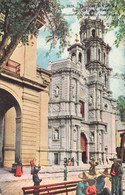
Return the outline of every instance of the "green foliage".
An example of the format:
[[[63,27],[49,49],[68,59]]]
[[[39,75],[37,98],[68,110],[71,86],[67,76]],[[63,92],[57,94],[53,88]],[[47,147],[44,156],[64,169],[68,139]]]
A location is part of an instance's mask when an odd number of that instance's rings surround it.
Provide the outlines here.
[[[79,19],[83,17],[84,13],[84,12],[88,10],[88,8],[93,9],[98,13],[99,9],[100,10],[102,11],[106,21],[107,26],[107,30],[115,30],[116,39],[114,43],[116,43],[115,44],[117,48],[120,44],[124,44],[125,42],[125,4],[124,0],[111,0],[107,1],[103,0],[104,1],[98,0],[86,0],[86,4],[81,4],[79,3],[76,8],[76,10],[75,12]]]
[[[119,96],[117,101],[118,103],[117,107],[120,113],[121,119],[123,121],[125,121],[125,96]]]
[[[37,19],[38,17],[46,22],[46,26],[50,34],[50,35],[47,39],[48,42],[51,41],[51,44],[50,51],[57,43],[58,40],[60,44],[60,51],[58,52],[63,52],[64,48],[68,43],[69,31],[68,23],[66,22],[62,13],[63,8],[57,0],[1,0],[0,3],[0,12],[4,17],[3,21],[1,22],[0,23],[0,32],[1,36],[0,49],[0,65],[4,62],[3,58],[7,58],[6,57],[9,51],[10,53],[10,48],[15,50],[14,45],[14,40],[16,45],[17,43],[18,45],[18,40],[20,41],[21,40],[23,44],[29,41],[29,37],[31,38],[33,37],[28,35],[32,35],[37,36],[39,32]],[[12,48],[12,44],[13,42],[13,46]]]

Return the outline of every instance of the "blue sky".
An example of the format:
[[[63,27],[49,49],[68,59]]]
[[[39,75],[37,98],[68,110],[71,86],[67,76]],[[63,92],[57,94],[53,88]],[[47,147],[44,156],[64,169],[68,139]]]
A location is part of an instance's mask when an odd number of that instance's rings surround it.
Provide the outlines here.
[[[46,53],[49,49],[50,45],[48,44],[46,44],[46,40],[45,37],[46,37],[48,33],[45,31],[44,32],[44,27],[41,29],[40,30],[39,35],[37,39],[37,64],[43,68],[48,69],[48,62],[51,61],[55,61],[61,59],[66,59],[68,56],[67,47],[64,52],[61,56],[60,58],[57,58],[56,54],[58,50],[58,46],[53,50],[52,51],[48,57],[46,57]],[[119,74],[124,73],[125,73],[125,55],[123,46],[121,46],[118,48],[115,47],[113,43],[115,39],[114,32],[112,31],[106,34],[104,38],[105,42],[109,44],[112,48],[111,52],[110,50],[109,60],[109,64],[112,69],[113,69],[112,74],[119,73]],[[77,2],[84,2],[81,0],[63,0],[59,1],[65,6],[63,13],[65,14],[65,18],[70,25],[70,27],[72,30],[70,43],[73,44],[75,37],[76,32],[79,36],[79,28],[80,30],[79,22],[76,16],[72,16],[73,12],[73,6],[74,8],[77,4]],[[125,95],[125,81],[118,79],[111,78],[111,83],[110,87],[113,92],[113,96],[116,100],[120,95]]]

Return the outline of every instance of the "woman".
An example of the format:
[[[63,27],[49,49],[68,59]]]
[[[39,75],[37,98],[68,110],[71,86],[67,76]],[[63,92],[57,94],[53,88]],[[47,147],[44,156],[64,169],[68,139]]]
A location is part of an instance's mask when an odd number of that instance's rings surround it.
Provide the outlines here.
[[[17,177],[21,177],[23,171],[22,170],[22,164],[20,158],[17,163],[15,175]]]
[[[33,174],[34,168],[36,166],[34,160],[34,159],[30,161],[31,169],[31,174]]]

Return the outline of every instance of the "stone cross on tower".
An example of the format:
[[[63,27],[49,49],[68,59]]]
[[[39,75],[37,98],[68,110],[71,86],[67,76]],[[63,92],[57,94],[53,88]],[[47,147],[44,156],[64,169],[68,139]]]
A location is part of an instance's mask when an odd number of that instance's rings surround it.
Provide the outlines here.
[[[78,42],[78,34],[76,32],[75,37],[75,41]]]

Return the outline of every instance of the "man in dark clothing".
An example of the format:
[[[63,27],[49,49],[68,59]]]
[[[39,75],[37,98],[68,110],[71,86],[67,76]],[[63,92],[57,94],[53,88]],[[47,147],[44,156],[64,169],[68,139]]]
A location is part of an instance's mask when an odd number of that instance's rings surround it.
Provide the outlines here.
[[[103,171],[99,177],[97,177],[96,181],[97,195],[111,195],[111,193],[109,189],[105,187],[105,178],[107,177],[111,177],[108,173],[108,169],[107,167],[104,171],[104,173]]]
[[[119,168],[118,169],[120,181],[119,192],[120,195],[123,195],[123,191],[122,180],[123,173],[124,173],[122,165],[122,160],[120,159],[118,159],[118,164]]]
[[[34,186],[39,186],[41,181],[43,180],[41,178],[40,180],[38,174],[39,170],[40,169],[38,169],[35,167],[34,166],[33,177]],[[35,192],[32,194],[36,195],[39,195],[39,192]],[[34,189],[37,190],[39,188]]]
[[[39,186],[41,181],[43,180],[41,178],[40,180],[38,174],[39,170],[40,169],[38,169],[35,167],[34,166],[33,177],[34,186]]]
[[[110,174],[111,176],[112,194],[119,195],[121,195],[120,191],[121,191],[123,190],[119,188],[121,187],[122,189],[121,183],[119,182],[121,182],[120,178],[121,178],[123,174],[123,170],[121,165],[118,163],[118,159],[116,158],[114,158],[113,161],[114,163],[112,165]]]

